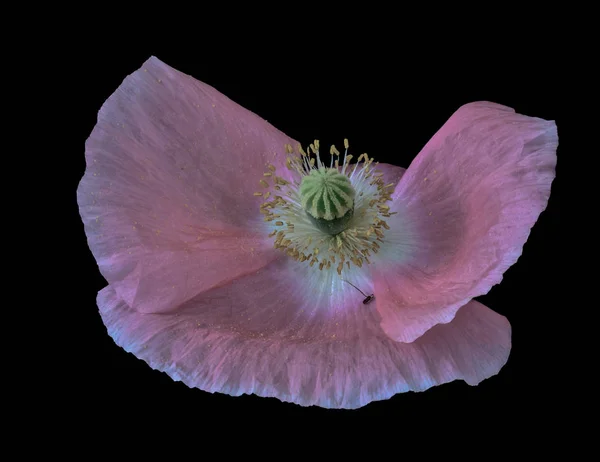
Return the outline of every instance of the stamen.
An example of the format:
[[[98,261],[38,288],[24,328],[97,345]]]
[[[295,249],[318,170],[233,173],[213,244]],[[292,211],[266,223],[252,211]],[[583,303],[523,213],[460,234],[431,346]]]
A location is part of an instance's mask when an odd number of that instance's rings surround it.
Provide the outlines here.
[[[361,154],[354,165],[349,165],[354,156],[348,153],[349,142],[344,138],[344,158],[340,167],[340,153],[333,144],[330,148],[331,161],[329,167],[325,167],[320,156],[320,141],[315,139],[305,150],[298,144],[295,149],[289,144],[285,144],[286,166],[288,174],[284,177],[275,174],[276,168],[268,163],[260,183],[268,191],[254,193],[255,196],[265,198],[259,210],[270,230],[268,236],[274,239],[274,246],[299,262],[308,263],[311,268],[316,264],[322,272],[334,266],[339,276],[350,269],[352,264],[358,268],[371,263],[370,257],[378,252],[385,237],[384,231],[391,228],[384,219],[394,214],[386,203],[391,200],[392,184],[383,185],[383,173],[376,172],[377,163],[365,153]],[[273,181],[267,182],[270,177]]]

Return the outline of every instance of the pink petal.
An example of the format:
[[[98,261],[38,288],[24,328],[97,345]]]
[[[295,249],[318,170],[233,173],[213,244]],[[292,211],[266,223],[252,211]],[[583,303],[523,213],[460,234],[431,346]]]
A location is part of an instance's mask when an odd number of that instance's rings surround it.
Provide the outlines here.
[[[375,290],[384,331],[397,341],[412,342],[436,324],[450,322],[459,308],[476,296],[487,293],[492,286],[500,282],[503,274],[519,257],[533,225],[546,206],[555,172],[558,139],[555,123],[515,113],[512,109],[488,102],[478,102],[462,106],[435,135],[410,166],[395,191],[393,209],[398,214],[388,221],[392,229],[386,233],[386,242],[381,251],[382,256],[387,262],[379,261],[373,272]]]
[[[262,216],[257,211],[261,201],[252,194],[261,189],[259,182],[269,162],[284,176],[288,174],[284,166],[284,143],[296,143],[256,115],[241,107],[211,87],[173,69],[155,58],[150,58],[142,67],[127,78],[101,108],[96,125],[86,144],[87,169],[78,189],[78,201],[89,244],[102,273],[123,300],[136,309],[147,312],[168,311],[202,291],[260,268],[277,257],[271,245],[265,245]]]
[[[98,306],[109,333],[117,344],[175,380],[180,380],[190,387],[237,396],[252,393],[265,397],[273,397],[305,406],[314,405],[330,408],[355,408],[411,390],[421,391],[436,385],[460,379],[474,385],[497,373],[507,360],[511,345],[510,325],[506,319],[474,301],[464,306],[451,323],[435,327],[411,344],[395,342],[382,331],[375,301],[363,306],[361,294],[341,282],[334,271],[314,272],[288,258],[275,262],[253,274],[237,279],[227,286],[214,288],[189,301],[173,314],[146,314],[135,311],[119,298],[111,285],[102,290],[98,298]],[[353,281],[369,291],[368,282],[358,277]]]
[[[403,176],[407,169],[386,163],[379,163],[376,168],[378,173],[379,172],[383,173],[383,178],[384,184],[392,184],[394,189],[398,183]]]

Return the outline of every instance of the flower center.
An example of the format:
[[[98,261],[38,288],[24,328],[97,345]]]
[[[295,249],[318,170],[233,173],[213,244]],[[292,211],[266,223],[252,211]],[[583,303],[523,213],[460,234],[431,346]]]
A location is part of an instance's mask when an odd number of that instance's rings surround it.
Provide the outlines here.
[[[255,196],[262,196],[265,200],[259,208],[271,231],[268,236],[274,238],[274,246],[299,262],[308,262],[311,267],[318,264],[319,270],[329,270],[334,264],[339,275],[352,264],[360,268],[365,262],[369,265],[371,253],[377,253],[384,238],[384,231],[390,228],[383,218],[392,215],[386,202],[390,200],[393,184],[384,185],[381,172],[377,174],[373,159],[364,154],[360,155],[356,164],[349,164],[353,156],[348,154],[349,143],[345,138],[344,143],[345,151],[342,166],[338,165],[340,152],[334,146],[330,147],[331,160],[329,168],[320,159],[318,139],[308,147],[307,152],[298,144],[296,153],[290,145],[286,145],[286,166],[291,173],[284,178],[275,174],[276,168],[269,164],[260,183],[268,192],[255,192]]]
[[[307,212],[308,216],[318,229],[330,235],[335,235],[346,229],[354,213],[354,203],[355,191],[348,177],[339,173],[338,169],[321,167],[317,169],[312,169],[309,175],[304,176],[300,184],[299,193],[303,209]]]

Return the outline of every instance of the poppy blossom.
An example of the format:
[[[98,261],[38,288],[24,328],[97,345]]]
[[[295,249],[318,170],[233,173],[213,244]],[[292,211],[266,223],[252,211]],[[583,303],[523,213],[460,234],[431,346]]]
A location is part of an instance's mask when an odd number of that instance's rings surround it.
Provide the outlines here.
[[[459,379],[473,386],[498,373],[506,362],[512,345],[509,320],[472,299],[488,292],[519,257],[533,225],[546,206],[555,172],[558,139],[555,122],[518,114],[511,108],[488,102],[473,102],[460,107],[428,142],[407,169],[378,162],[367,154],[354,155],[350,142],[324,148],[317,140],[305,147],[209,86],[152,57],[124,81],[99,110],[98,121],[86,143],[86,170],[76,194],[90,249],[108,285],[97,294],[99,313],[115,344],[187,386],[231,395],[254,394],[299,404],[335,408],[355,408],[408,391],[418,391]]]

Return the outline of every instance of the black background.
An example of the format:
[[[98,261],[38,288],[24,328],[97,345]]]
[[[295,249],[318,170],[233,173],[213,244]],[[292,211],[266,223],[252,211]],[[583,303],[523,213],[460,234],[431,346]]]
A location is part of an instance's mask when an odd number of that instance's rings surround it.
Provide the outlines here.
[[[74,143],[65,164],[69,174],[72,245],[71,306],[68,314],[73,327],[67,342],[72,345],[63,359],[70,367],[68,385],[71,399],[81,405],[80,413],[88,419],[119,416],[138,416],[143,408],[168,419],[198,416],[215,422],[247,424],[257,417],[317,421],[434,418],[438,425],[450,424],[458,415],[525,423],[550,417],[562,391],[560,383],[552,379],[556,354],[556,320],[552,314],[557,308],[561,282],[559,222],[562,198],[561,162],[569,142],[563,139],[563,82],[555,61],[537,51],[530,56],[517,58],[510,45],[473,53],[471,41],[458,48],[408,55],[407,50],[386,51],[370,46],[354,48],[345,53],[316,53],[291,53],[275,51],[276,39],[268,45],[243,45],[211,52],[204,48],[110,46],[77,56],[77,78],[80,83],[77,98],[76,132],[71,131]],[[438,386],[421,393],[405,393],[352,411],[302,407],[275,399],[252,396],[231,397],[188,388],[116,346],[107,334],[95,304],[96,293],[106,285],[89,250],[77,208],[75,191],[85,169],[84,143],[94,126],[98,109],[128,75],[153,54],[167,64],[210,85],[303,144],[318,138],[324,146],[349,138],[355,152],[367,152],[377,160],[407,167],[422,147],[460,105],[473,101],[487,100],[513,107],[519,113],[557,121],[560,142],[557,173],[548,207],[539,218],[517,263],[506,272],[502,282],[478,300],[509,319],[513,330],[513,348],[508,362],[499,374],[472,388],[461,381]]]

